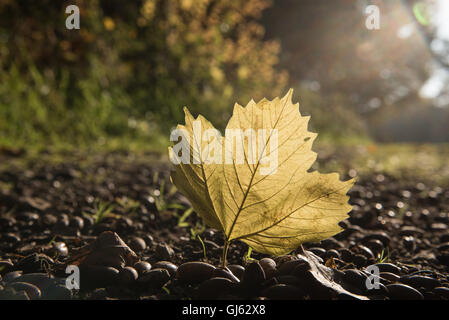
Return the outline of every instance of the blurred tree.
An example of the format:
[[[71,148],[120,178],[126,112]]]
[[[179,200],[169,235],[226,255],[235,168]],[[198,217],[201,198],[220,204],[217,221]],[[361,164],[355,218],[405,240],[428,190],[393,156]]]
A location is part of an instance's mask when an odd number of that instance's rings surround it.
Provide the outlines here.
[[[171,127],[183,119],[182,107],[187,104],[194,113],[202,113],[213,121],[224,123],[237,97],[241,103],[247,103],[252,97],[258,99],[281,94],[286,88],[287,73],[275,71],[280,48],[277,41],[264,41],[264,29],[258,21],[262,13],[271,3],[267,0],[158,0],[124,1],[115,0],[35,1],[0,0],[0,74],[6,83],[11,83],[12,76],[20,78],[27,90],[39,90],[31,71],[38,75],[44,85],[51,87],[43,91],[55,92],[59,106],[52,106],[50,101],[34,100],[34,108],[27,107],[27,101],[20,101],[22,94],[20,90],[14,96],[18,105],[25,105],[20,112],[14,108],[7,96],[11,89],[8,85],[0,91],[5,93],[0,99],[4,126],[11,120],[29,122],[33,120],[31,109],[41,109],[42,119],[32,125],[35,130],[60,131],[70,123],[79,125],[84,130],[121,134],[126,126],[145,127],[147,131],[163,130],[166,135]],[[81,30],[66,30],[65,25],[65,9],[71,3],[80,7]]]

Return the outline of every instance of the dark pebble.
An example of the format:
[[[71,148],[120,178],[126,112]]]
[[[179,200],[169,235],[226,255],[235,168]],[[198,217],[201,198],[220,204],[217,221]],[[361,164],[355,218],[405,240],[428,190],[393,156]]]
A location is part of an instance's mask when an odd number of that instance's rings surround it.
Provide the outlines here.
[[[146,245],[145,240],[139,237],[133,237],[128,241],[128,245],[133,251],[137,252],[141,252],[145,250],[146,249]]]
[[[424,298],[422,294],[417,290],[407,285],[397,283],[395,284],[390,284],[386,286],[388,290],[388,295],[390,299],[397,300],[420,300]]]
[[[401,277],[400,282],[416,288],[416,289],[423,288],[427,290],[432,290],[432,289],[441,285],[440,281],[436,279],[430,277],[417,275],[412,275],[414,276],[407,276]]]
[[[384,232],[377,232],[364,236],[363,240],[362,238],[362,243],[364,243],[374,239],[374,240],[378,240],[382,242],[383,246],[386,247],[389,245],[390,241],[390,237]]]
[[[298,265],[304,264],[306,263],[302,260],[292,260],[284,263],[279,267],[276,273],[276,276],[285,275],[291,274],[293,271]]]
[[[197,299],[216,299],[222,296],[230,295],[236,288],[236,284],[229,279],[220,277],[214,277],[205,281],[200,284],[196,291],[196,295]]]
[[[376,239],[371,239],[373,240],[370,240],[365,243],[366,247],[370,248],[371,249],[373,253],[377,254],[381,253],[384,248],[384,246],[382,242],[380,240]]]
[[[389,263],[379,263],[374,265],[379,268],[380,273],[381,272],[388,272],[396,274],[399,274],[401,270],[399,267],[393,264]]]
[[[44,254],[33,253],[33,254],[27,256],[17,262],[14,266],[16,270],[21,270],[25,273],[40,272],[46,272],[49,268],[55,262],[51,258]]]
[[[261,285],[266,279],[265,273],[260,263],[256,261],[251,263],[247,265],[245,272],[241,281],[241,287],[244,291],[248,293],[252,293],[260,289]]]
[[[213,277],[219,277],[228,279],[235,283],[239,283],[240,281],[240,279],[233,274],[228,268],[216,268],[213,273],[212,276]]]
[[[153,269],[151,270],[146,272],[142,275],[141,275],[137,281],[138,281],[139,285],[152,288],[153,289],[159,289],[165,285],[170,279],[170,275],[168,271],[165,269]]]
[[[387,280],[393,283],[398,282],[400,280],[400,276],[399,276],[396,274],[388,272],[380,272],[379,276],[382,278]]]
[[[80,268],[80,286],[84,289],[104,288],[117,282],[119,278],[119,272],[116,268],[103,266],[84,266]]]
[[[245,271],[245,268],[243,266],[234,264],[232,265],[228,265],[227,267],[235,276],[241,280]]]
[[[174,255],[175,254],[173,249],[169,246],[165,244],[158,244],[156,247],[156,256],[158,257],[162,260],[171,260],[171,259]]]
[[[335,258],[340,259],[340,254],[337,250],[333,249],[329,249],[331,250],[327,250],[325,255],[325,259],[327,260],[331,258]]]
[[[443,298],[448,299],[449,299],[449,288],[447,287],[437,287],[433,289],[432,292]]]
[[[151,264],[145,261],[140,261],[134,264],[134,268],[135,268],[139,275],[141,275],[146,272],[150,270],[151,270],[152,266]]]
[[[153,268],[158,268],[165,269],[169,272],[170,276],[174,276],[175,275],[178,268],[174,263],[167,261],[157,261],[153,266]]]
[[[0,262],[0,274],[4,274],[10,272],[13,268],[14,267],[13,263],[9,260],[3,260],[1,261]]]
[[[20,291],[22,290],[26,292],[28,296],[31,300],[35,300],[40,298],[42,294],[41,295],[41,290],[36,286],[32,284],[24,282],[13,282],[8,285],[8,287],[12,288],[16,291]]]
[[[313,248],[309,248],[308,251],[309,251],[320,257],[324,257],[326,253],[326,250],[322,248],[318,247],[311,247]]]
[[[134,283],[138,278],[138,273],[136,269],[132,267],[127,266],[122,269],[119,274],[119,282],[125,285]]]
[[[216,268],[212,265],[204,262],[188,262],[179,266],[176,273],[176,277],[180,282],[184,284],[191,285],[198,284],[206,280],[211,278]]]
[[[269,258],[262,258],[259,262],[265,273],[266,279],[269,279],[275,275],[276,271],[276,263],[273,259]]]

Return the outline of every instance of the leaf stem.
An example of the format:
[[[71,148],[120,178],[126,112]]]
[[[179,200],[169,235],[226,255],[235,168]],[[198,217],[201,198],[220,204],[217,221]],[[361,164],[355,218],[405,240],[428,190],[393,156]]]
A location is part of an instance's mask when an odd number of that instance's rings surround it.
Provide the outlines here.
[[[225,268],[227,263],[227,255],[229,247],[230,241],[229,242],[226,238],[225,240],[223,249],[222,258],[222,267]]]

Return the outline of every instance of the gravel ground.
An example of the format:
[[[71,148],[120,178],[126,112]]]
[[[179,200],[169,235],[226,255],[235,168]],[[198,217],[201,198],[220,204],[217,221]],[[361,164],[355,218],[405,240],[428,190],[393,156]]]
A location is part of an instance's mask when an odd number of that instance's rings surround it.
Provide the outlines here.
[[[320,243],[308,243],[288,256],[270,257],[253,252],[250,259],[246,258],[248,247],[237,241],[229,249],[227,269],[220,268],[223,238],[221,233],[203,226],[200,219],[189,208],[188,201],[170,185],[168,166],[152,157],[138,159],[126,154],[111,153],[83,161],[77,159],[54,162],[29,162],[24,166],[10,165],[0,171],[0,299],[283,299],[449,299],[449,190],[431,181],[420,181],[404,178],[399,179],[380,173],[360,178],[350,193],[353,209],[348,220],[342,222],[343,232]],[[68,290],[65,285],[67,264],[80,267],[81,290]],[[10,160],[3,157],[2,162]]]

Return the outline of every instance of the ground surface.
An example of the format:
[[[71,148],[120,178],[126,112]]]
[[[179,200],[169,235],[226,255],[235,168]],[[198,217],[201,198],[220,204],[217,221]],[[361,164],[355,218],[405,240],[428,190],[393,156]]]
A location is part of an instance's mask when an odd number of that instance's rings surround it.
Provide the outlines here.
[[[232,273],[219,269],[223,238],[219,232],[205,227],[189,207],[187,200],[173,188],[169,181],[169,170],[166,162],[151,154],[136,156],[124,153],[109,153],[87,156],[66,156],[46,162],[45,155],[24,161],[19,154],[1,155],[0,182],[0,298],[68,298],[71,294],[61,286],[66,263],[81,264],[81,290],[72,292],[73,298],[90,299],[184,299],[207,298],[333,299],[367,297],[373,299],[449,299],[449,191],[445,178],[404,173],[393,177],[387,168],[380,167],[360,176],[350,195],[354,208],[348,220],[342,223],[345,231],[320,243],[304,245],[306,252],[299,250],[290,256],[259,260],[265,257],[252,252],[251,257],[261,261],[257,263],[245,258],[248,249],[245,244],[237,242],[231,245],[228,258]],[[366,266],[379,264],[381,287],[369,291],[366,286]],[[319,162],[324,167],[339,160],[325,154]],[[185,262],[204,261],[216,267],[199,263],[175,270]],[[342,168],[351,175],[358,173],[348,165]],[[104,231],[114,231],[116,235]]]

